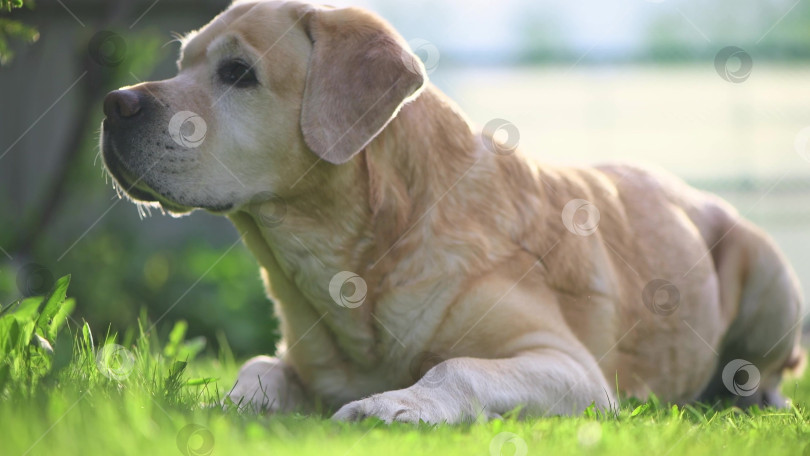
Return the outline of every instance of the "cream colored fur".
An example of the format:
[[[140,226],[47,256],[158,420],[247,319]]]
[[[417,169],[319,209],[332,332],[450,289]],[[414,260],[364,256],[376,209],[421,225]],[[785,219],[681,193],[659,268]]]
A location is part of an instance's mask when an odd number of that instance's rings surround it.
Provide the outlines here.
[[[725,364],[740,357],[753,363],[762,374],[757,394],[739,398],[741,404],[775,402],[783,368],[796,362],[802,299],[792,270],[767,236],[718,198],[693,189],[667,174],[619,165],[565,169],[536,163],[521,154],[494,154],[455,105],[427,81],[423,69],[400,36],[381,19],[362,10],[319,8],[295,2],[240,2],[185,40],[178,77],[128,88],[161,99],[167,112],[157,116],[154,136],[165,135],[164,121],[176,111],[191,110],[207,121],[208,133],[187,169],[170,173],[159,160],[149,171],[152,201],[178,213],[196,207],[223,207],[256,257],[281,323],[283,342],[277,358],[255,357],[242,370],[229,398],[242,405],[272,411],[312,410],[320,405],[338,410],[334,418],[351,420],[373,415],[388,421],[459,422],[519,410],[530,415],[578,413],[593,403],[605,410],[617,403],[616,393],[682,403],[730,394],[720,378]],[[217,84],[213,75],[219,62],[237,55],[254,64],[260,87],[244,89]],[[364,301],[356,309],[338,305],[330,293],[330,281],[340,271],[352,271],[368,285]],[[669,316],[645,305],[644,290],[654,280],[668,281],[680,294]],[[563,210],[572,200],[584,200],[599,211],[598,227],[580,235],[567,228],[583,222]],[[280,223],[265,223],[261,212],[284,214]]]

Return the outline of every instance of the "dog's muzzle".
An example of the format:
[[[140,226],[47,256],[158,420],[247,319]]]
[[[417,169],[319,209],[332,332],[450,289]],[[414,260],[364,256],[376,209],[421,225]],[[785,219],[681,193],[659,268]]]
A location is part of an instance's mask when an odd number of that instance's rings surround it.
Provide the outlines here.
[[[137,90],[118,90],[108,93],[104,100],[103,109],[105,116],[102,125],[102,154],[105,165],[110,174],[115,178],[122,190],[137,200],[152,202],[159,201],[143,181],[145,172],[139,164],[139,147],[147,136],[147,125],[155,113],[154,105],[155,101],[148,96]]]

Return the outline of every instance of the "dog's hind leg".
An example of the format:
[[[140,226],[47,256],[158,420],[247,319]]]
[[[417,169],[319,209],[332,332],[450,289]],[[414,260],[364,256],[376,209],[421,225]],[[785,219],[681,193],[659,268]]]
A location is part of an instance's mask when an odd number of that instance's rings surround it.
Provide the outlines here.
[[[718,398],[729,398],[742,408],[754,405],[785,407],[786,402],[779,392],[783,371],[799,371],[803,364],[804,352],[800,346],[802,310],[802,299],[799,284],[788,263],[768,236],[745,221],[738,221],[724,236],[712,252],[720,281],[723,309],[732,318],[719,352],[717,368],[712,380],[698,399],[708,401]]]

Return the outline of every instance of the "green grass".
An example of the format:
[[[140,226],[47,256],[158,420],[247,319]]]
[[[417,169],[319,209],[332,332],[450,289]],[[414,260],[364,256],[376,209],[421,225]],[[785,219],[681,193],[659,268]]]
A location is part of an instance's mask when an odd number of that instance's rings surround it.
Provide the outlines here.
[[[65,298],[69,277],[59,280],[48,297],[29,298],[0,311],[0,453],[4,455],[209,455],[358,455],[435,454],[439,455],[538,454],[696,455],[707,454],[810,454],[810,380],[785,382],[785,393],[794,398],[794,407],[784,410],[713,409],[702,405],[679,407],[656,402],[624,401],[617,415],[601,416],[591,411],[576,417],[553,417],[520,421],[510,418],[459,426],[389,425],[373,420],[357,423],[336,423],[322,417],[243,415],[214,406],[233,381],[238,367],[226,348],[217,356],[198,357],[204,345],[198,340],[184,341],[186,325],[178,323],[166,341],[159,341],[147,324],[118,338],[115,334],[93,335],[85,324],[74,327],[65,324],[74,302]]]

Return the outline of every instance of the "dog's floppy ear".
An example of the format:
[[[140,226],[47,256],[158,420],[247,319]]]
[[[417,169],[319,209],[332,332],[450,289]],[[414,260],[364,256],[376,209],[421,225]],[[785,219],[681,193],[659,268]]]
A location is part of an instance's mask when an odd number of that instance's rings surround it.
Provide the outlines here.
[[[301,114],[301,126],[304,139],[309,148],[324,160],[334,164],[345,163],[364,148],[387,125],[403,104],[416,96],[425,83],[426,78],[423,65],[392,28],[376,16],[357,8],[329,9],[310,7],[301,12],[306,31],[314,44],[308,67]]]

